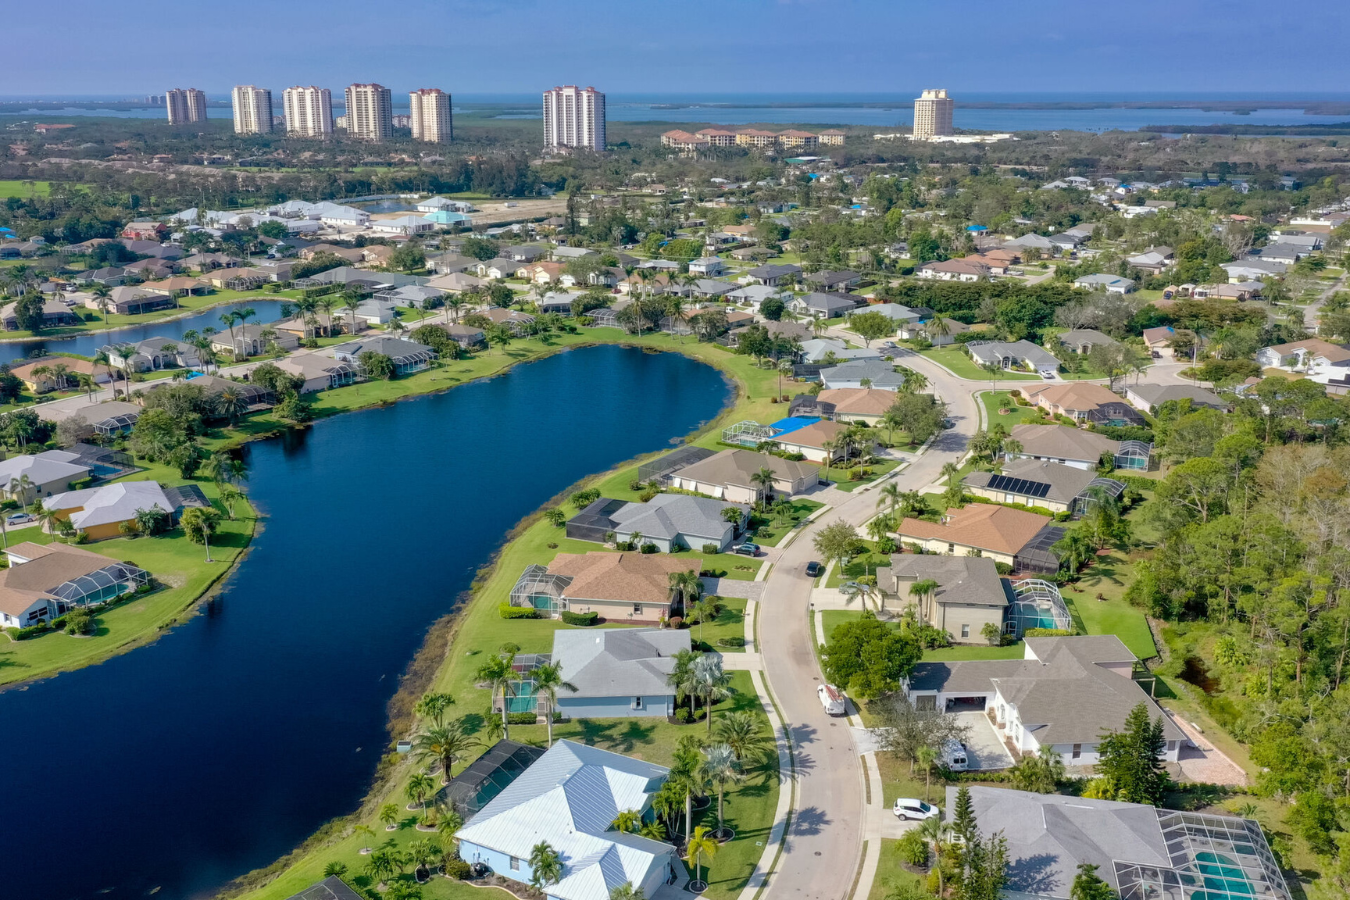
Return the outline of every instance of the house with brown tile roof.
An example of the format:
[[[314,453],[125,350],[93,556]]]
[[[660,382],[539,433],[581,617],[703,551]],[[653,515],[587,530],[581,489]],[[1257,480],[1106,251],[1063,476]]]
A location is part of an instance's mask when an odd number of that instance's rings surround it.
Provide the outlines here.
[[[890,407],[896,403],[897,396],[895,391],[872,388],[841,388],[823,390],[814,398],[821,415],[839,422],[866,422],[875,426]]]
[[[842,457],[842,450],[838,447],[827,451],[824,445],[828,442],[837,442],[840,434],[847,430],[847,426],[833,421],[823,420],[798,429],[792,430],[773,439],[779,448],[788,453],[799,453],[812,462],[823,463],[828,459],[832,462]]]
[[[1121,398],[1102,385],[1088,382],[1071,382],[1067,383],[1019,385],[1014,389],[1030,402],[1053,415],[1068,417],[1078,422],[1116,425],[1133,424],[1143,424],[1143,418]]]
[[[672,615],[671,573],[700,572],[702,561],[698,558],[627,552],[592,552],[581,554],[559,553],[548,566],[532,565],[526,569],[511,592],[510,605],[530,607],[555,616],[565,611],[580,613],[596,612],[608,622],[658,622]],[[677,605],[675,614],[682,612]]]
[[[1052,518],[1034,513],[984,503],[971,503],[962,509],[952,508],[937,523],[905,517],[896,532],[901,544],[916,544],[926,553],[964,556],[973,553],[1013,566],[1016,571],[1056,571],[1059,559],[1047,548],[1063,536],[1063,529],[1055,527]]]
[[[105,603],[148,582],[150,574],[132,565],[76,547],[63,544],[41,545],[29,542],[23,542],[5,549],[10,567],[0,571],[0,627],[29,627],[65,614],[71,610]]]

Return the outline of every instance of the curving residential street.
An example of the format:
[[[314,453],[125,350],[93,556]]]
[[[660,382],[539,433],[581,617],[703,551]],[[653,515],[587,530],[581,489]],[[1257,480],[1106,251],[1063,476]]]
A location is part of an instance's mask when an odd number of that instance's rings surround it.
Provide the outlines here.
[[[796,793],[782,855],[767,884],[769,897],[779,898],[816,898],[834,900],[846,896],[858,873],[867,820],[863,765],[846,719],[827,717],[815,693],[823,678],[813,647],[810,601],[813,580],[803,573],[807,562],[817,557],[810,538],[823,526],[841,520],[859,527],[876,513],[876,486],[850,493],[834,492],[834,499],[848,498],[806,527],[774,560],[759,610],[759,636],[764,668],[795,748]],[[980,426],[978,402],[971,393],[985,385],[959,378],[917,354],[904,350],[896,361],[927,376],[934,392],[947,402],[954,427],[941,433],[928,448],[892,478],[905,490],[920,490],[938,479],[943,463],[960,461],[970,437]],[[872,879],[858,884],[858,896],[866,896]]]

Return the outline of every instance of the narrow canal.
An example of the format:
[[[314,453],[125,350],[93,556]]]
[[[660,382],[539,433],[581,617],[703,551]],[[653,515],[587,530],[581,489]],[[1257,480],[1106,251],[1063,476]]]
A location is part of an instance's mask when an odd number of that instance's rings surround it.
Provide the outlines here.
[[[259,298],[218,306],[195,314],[172,320],[120,328],[98,333],[80,334],[74,336],[37,338],[28,340],[0,342],[0,363],[33,356],[37,353],[71,353],[92,358],[103,346],[138,342],[154,338],[180,338],[189,330],[201,331],[210,326],[219,331],[226,331],[227,327],[221,322],[220,315],[247,307],[254,310],[256,317],[250,319],[250,323],[265,323],[280,320],[283,300]]]
[[[330,818],[352,811],[366,792],[386,742],[386,704],[431,622],[448,611],[514,523],[569,484],[642,452],[660,449],[713,417],[733,398],[734,389],[715,369],[681,356],[604,345],[567,352],[449,392],[321,421],[307,432],[249,445],[250,493],[267,516],[253,549],[223,593],[197,617],[157,642],[96,666],[0,694],[0,770],[8,774],[0,798],[0,844],[12,849],[0,893],[8,900],[79,900],[154,897],[160,900],[206,896],[232,878],[288,852]]]

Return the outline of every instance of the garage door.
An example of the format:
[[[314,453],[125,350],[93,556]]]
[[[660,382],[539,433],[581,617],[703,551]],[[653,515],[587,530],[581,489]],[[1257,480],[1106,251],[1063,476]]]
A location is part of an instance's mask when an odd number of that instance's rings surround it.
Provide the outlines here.
[[[986,705],[986,698],[982,696],[973,696],[971,697],[949,697],[946,701],[946,712],[983,712]]]

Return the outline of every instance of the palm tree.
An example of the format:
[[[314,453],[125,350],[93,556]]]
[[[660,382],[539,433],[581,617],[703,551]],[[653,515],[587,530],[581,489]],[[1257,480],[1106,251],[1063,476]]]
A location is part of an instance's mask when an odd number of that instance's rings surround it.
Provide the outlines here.
[[[529,861],[532,872],[531,881],[532,886],[541,891],[546,887],[558,883],[563,878],[564,868],[559,853],[546,842],[541,841],[532,848]]]
[[[689,837],[687,842],[685,860],[695,865],[696,873],[695,882],[704,884],[701,875],[701,865],[703,858],[713,858],[716,854],[719,846],[716,840],[712,837],[706,826],[698,826]]]
[[[781,398],[782,394],[781,387],[781,383],[783,374],[791,374],[794,368],[793,359],[785,357],[777,361],[776,367],[778,375],[778,392],[777,396]]]
[[[494,702],[500,691],[501,697],[501,720],[503,737],[509,739],[508,699],[517,677],[512,666],[515,653],[495,655],[478,669],[476,676],[478,680],[489,684]]]
[[[356,324],[355,313],[361,304],[361,299],[354,293],[346,295],[341,307],[349,313],[349,317],[351,324],[351,333],[356,334]]]
[[[760,468],[757,472],[750,476],[750,480],[758,489],[760,503],[762,508],[772,501],[775,474],[771,468],[766,466]]]
[[[217,408],[221,415],[227,416],[232,426],[235,424],[239,416],[248,409],[248,404],[241,391],[237,387],[229,386],[220,391],[216,399]]]
[[[20,498],[26,512],[30,501],[29,494],[33,487],[33,483],[26,473],[11,479],[8,485],[8,491],[12,497],[16,496]]]
[[[642,825],[642,817],[641,812],[635,809],[627,809],[619,812],[613,821],[610,827],[619,832],[632,833],[637,833]]]
[[[435,724],[419,733],[414,740],[413,751],[418,761],[427,760],[439,763],[443,780],[448,782],[457,759],[464,757],[471,749],[478,746],[480,742],[466,730],[461,718],[445,724]]]
[[[444,843],[448,845],[453,841],[455,835],[464,825],[463,817],[451,806],[447,806],[439,812],[436,828]]]
[[[671,321],[671,330],[673,335],[678,330],[679,326],[688,322],[690,315],[685,306],[683,298],[673,292],[665,301],[666,312]],[[681,334],[681,343],[684,338]]]
[[[92,289],[92,293],[96,299],[95,303],[99,311],[103,313],[105,326],[108,322],[108,315],[109,311],[112,307],[112,303],[110,299],[111,288],[105,284],[97,284]]]
[[[234,515],[233,510],[235,505],[243,496],[241,491],[232,485],[228,484],[222,484],[219,490],[221,502],[225,504],[228,516],[230,520],[234,520]]]
[[[862,584],[856,581],[852,581],[841,586],[840,591],[844,594],[846,605],[851,605],[854,600],[865,600],[866,590]],[[865,601],[863,605],[865,608]]]
[[[552,728],[559,689],[575,693],[579,689],[573,684],[565,680],[562,675],[562,664],[560,662],[537,667],[530,675],[534,682],[536,700],[542,695],[547,700],[547,711],[546,718],[548,734],[548,745],[552,747]]]
[[[718,792],[718,828],[714,835],[719,840],[727,837],[724,822],[724,798],[726,786],[744,780],[744,772],[741,763],[732,747],[722,742],[708,747],[704,752],[704,760],[701,766],[709,780],[716,784]]]
[[[311,297],[301,297],[295,301],[295,307],[301,318],[305,328],[304,333],[306,338],[316,338],[316,315],[318,307],[318,299]]]
[[[371,854],[368,858],[364,868],[367,875],[380,886],[384,886],[395,875],[396,867],[394,856],[387,850],[378,850]]]
[[[426,803],[428,796],[435,792],[436,786],[431,778],[423,773],[417,773],[410,777],[406,790],[407,795],[412,802],[422,806],[422,820],[425,821],[427,812]]]
[[[333,332],[333,319],[332,315],[333,309],[339,305],[339,301],[336,297],[329,295],[318,297],[317,302],[318,307],[324,311],[325,317],[325,328],[330,336]]]
[[[110,386],[113,381],[113,373],[109,355],[106,351],[106,347],[98,350],[92,359],[92,365],[95,367],[102,365],[105,369]]]
[[[386,831],[394,830],[395,824],[398,819],[398,809],[396,805],[392,803],[387,803],[382,806],[378,816],[379,820],[386,826]]]
[[[746,712],[732,712],[727,714],[717,723],[716,734],[718,740],[731,748],[742,763],[752,763],[762,761],[769,753],[770,741],[763,729],[760,722],[753,714]]]
[[[829,469],[834,457],[834,452],[839,446],[839,441],[834,439],[827,439],[821,443],[821,447],[825,451],[824,464],[826,481],[828,482],[829,478]]]
[[[442,304],[446,312],[446,318],[447,324],[450,320],[450,313],[454,312],[454,320],[458,321],[460,314],[460,310],[466,305],[467,301],[459,294],[449,294]]]
[[[686,616],[692,602],[696,600],[703,593],[703,585],[697,571],[689,571],[668,573],[668,581],[674,600]],[[632,541],[637,542],[639,537],[634,536]]]
[[[712,734],[713,708],[716,703],[731,696],[734,692],[730,685],[731,678],[723,669],[721,657],[715,654],[705,654],[695,661],[692,670],[699,696],[704,700],[708,712],[707,732]]]
[[[959,468],[954,462],[948,462],[943,464],[941,471],[941,476],[946,479],[946,482],[949,486],[953,484],[955,478],[959,473]]]
[[[59,517],[57,511],[47,507],[39,500],[33,508],[32,514],[43,531],[47,533],[52,533],[56,530]]]
[[[219,318],[222,323],[226,325],[229,331],[231,339],[231,348],[232,352],[236,352],[238,347],[235,337],[235,325],[239,323],[239,315],[235,312],[226,312],[221,314]]]
[[[934,595],[939,586],[937,581],[930,579],[924,579],[911,584],[908,591],[909,595],[916,598],[917,604],[921,607],[920,616],[925,622],[930,619],[927,600]]]
[[[879,511],[883,506],[889,505],[888,515],[893,520],[901,501],[901,490],[897,482],[891,481],[886,484],[879,490],[876,507]]]
[[[944,823],[940,817],[932,817],[921,822],[918,831],[933,848],[935,859],[933,870],[937,872],[939,884],[939,891],[938,896],[943,896],[944,886],[943,858],[944,854],[944,845],[950,841],[953,827],[948,823]]]
[[[950,335],[951,331],[949,322],[940,315],[936,315],[927,325],[927,330],[941,337],[946,337]],[[938,344],[941,343],[936,341],[932,343]]]
[[[929,800],[930,792],[931,774],[938,757],[938,753],[936,749],[930,746],[924,745],[916,749],[915,760],[925,774],[925,801]]]
[[[430,692],[422,696],[416,703],[413,711],[419,716],[438,726],[442,725],[445,714],[455,702],[454,697],[448,693]]]

